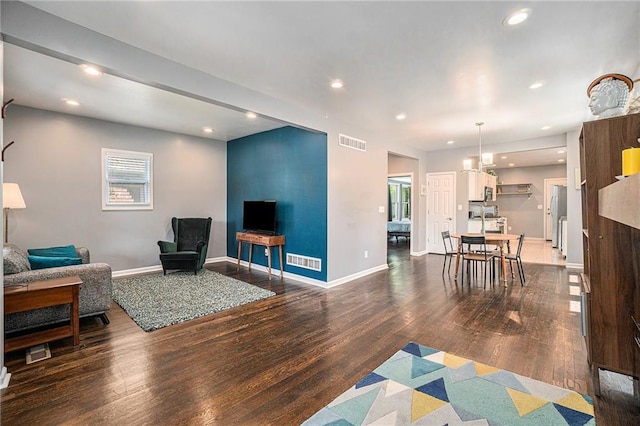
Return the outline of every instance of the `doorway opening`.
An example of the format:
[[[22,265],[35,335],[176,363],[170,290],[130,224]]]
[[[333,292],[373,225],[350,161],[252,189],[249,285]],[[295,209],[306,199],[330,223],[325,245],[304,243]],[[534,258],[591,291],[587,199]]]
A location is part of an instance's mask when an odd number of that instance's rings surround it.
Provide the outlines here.
[[[419,189],[419,164],[418,159],[395,153],[388,152],[387,179],[387,198],[385,231],[387,240],[387,258],[389,264],[389,257],[399,253],[404,257],[412,256],[418,244],[416,238],[420,239],[416,232],[419,220],[415,217],[420,201],[418,187]]]
[[[398,249],[402,245],[409,250],[410,246],[412,217],[412,175],[399,174],[401,175],[389,175],[387,180],[388,202],[387,232],[388,244],[394,244]]]

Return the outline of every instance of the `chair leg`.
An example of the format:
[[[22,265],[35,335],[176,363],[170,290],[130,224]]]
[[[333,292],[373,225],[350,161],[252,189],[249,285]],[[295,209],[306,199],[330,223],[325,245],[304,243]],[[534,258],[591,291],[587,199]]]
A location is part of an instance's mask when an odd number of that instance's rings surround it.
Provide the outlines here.
[[[524,285],[525,281],[524,272],[522,262],[520,258],[518,258],[517,261],[521,285]]]
[[[447,257],[448,257],[445,253],[444,259],[442,271],[442,275],[444,278],[444,273],[446,264],[447,262]]]
[[[99,315],[99,316],[104,326],[110,324],[110,320],[108,318],[106,313],[103,313]]]
[[[483,289],[486,289],[486,284],[487,268],[487,264],[485,261],[482,268],[483,270]]]

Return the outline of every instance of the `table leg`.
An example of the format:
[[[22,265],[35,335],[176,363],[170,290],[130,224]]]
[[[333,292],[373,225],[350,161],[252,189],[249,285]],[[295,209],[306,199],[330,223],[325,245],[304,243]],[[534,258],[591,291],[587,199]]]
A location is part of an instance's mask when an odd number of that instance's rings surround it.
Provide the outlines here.
[[[73,333],[73,342],[74,346],[79,346],[79,285],[74,285],[72,288],[72,297],[73,301],[71,304],[71,325]]]
[[[241,252],[242,241],[238,241],[238,246],[237,263],[237,268],[239,269],[240,266]]]
[[[504,250],[504,244],[500,244],[501,265],[502,277],[503,283],[504,281],[504,286],[507,287],[507,279],[506,266],[506,262]]]
[[[283,271],[282,254],[282,245],[279,245],[279,253],[280,271],[280,276],[282,279],[283,275]]]
[[[251,269],[252,255],[253,243],[248,243],[250,244],[249,251],[249,263],[248,267],[249,271]]]
[[[456,257],[455,271],[454,276],[454,280],[457,280],[459,267],[460,257],[462,249],[462,246],[461,239],[458,239],[458,245]]]
[[[269,246],[267,246],[266,249],[267,249],[267,253],[268,269],[269,279],[271,279],[271,250]]]

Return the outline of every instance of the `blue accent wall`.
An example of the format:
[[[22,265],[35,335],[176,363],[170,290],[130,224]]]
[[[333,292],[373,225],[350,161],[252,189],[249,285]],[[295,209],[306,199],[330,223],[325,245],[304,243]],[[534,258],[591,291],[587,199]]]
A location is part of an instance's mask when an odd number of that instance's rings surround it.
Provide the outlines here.
[[[326,267],[327,261],[327,135],[322,133],[315,133],[291,127],[285,127],[229,141],[227,145],[227,255],[236,258],[237,254],[236,232],[242,231],[242,210],[244,200],[276,200],[277,234],[285,234],[286,240],[283,250],[284,271],[323,281],[327,279]],[[322,259],[322,270],[319,272],[286,264],[286,252]],[[267,267],[267,260],[262,246],[254,246],[253,262]],[[272,248],[272,268],[280,268],[277,250]],[[241,258],[248,261],[248,244],[243,244]]]

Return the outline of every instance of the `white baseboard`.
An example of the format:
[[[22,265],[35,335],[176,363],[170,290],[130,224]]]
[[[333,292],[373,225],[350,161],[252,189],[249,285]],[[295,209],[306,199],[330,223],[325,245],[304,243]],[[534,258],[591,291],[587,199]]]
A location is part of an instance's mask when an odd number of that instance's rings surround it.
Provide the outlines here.
[[[161,271],[162,273],[162,269],[161,265],[156,265],[152,266],[131,269],[116,271],[112,271],[112,277],[115,278],[132,276],[146,274]]]
[[[112,277],[115,278],[125,277],[145,274],[159,272],[163,270],[161,265],[153,265],[151,266],[115,271],[112,272]],[[218,262],[225,261],[227,257],[220,257],[218,258],[209,258],[205,260],[205,264]]]
[[[422,250],[424,251],[416,252],[411,252],[410,254],[411,256],[415,256],[417,257],[429,254],[430,253],[426,250]]]
[[[331,281],[326,283],[326,288],[334,287],[365,276],[377,272],[388,269],[388,264],[384,263],[386,264],[381,265],[350,275]]]
[[[1,370],[0,371],[0,389],[4,389],[8,387],[11,376],[11,373],[8,373],[6,367],[3,366]]]
[[[567,263],[566,265],[566,269],[579,270],[583,270],[584,268],[582,263]]]
[[[282,276],[285,278],[316,286],[323,288],[331,288],[382,270],[388,269],[388,265],[385,264],[328,282],[322,281],[299,275],[284,271]],[[117,271],[112,272],[112,278],[126,277],[163,271],[161,265],[155,265],[151,266]],[[214,263],[225,262],[237,264],[237,259],[227,256],[212,258],[207,258],[204,265]],[[250,268],[263,272],[268,273],[268,267],[256,263],[252,263]],[[280,269],[272,268],[272,275],[275,279],[280,277]],[[249,266],[247,261],[241,260],[239,265],[247,267]]]
[[[361,271],[357,273],[328,282],[322,281],[299,275],[284,271],[283,276],[285,278],[293,280],[323,288],[331,288],[362,277],[382,270],[388,269],[388,265],[384,264],[367,270]],[[264,272],[268,272],[268,267],[253,263],[250,268]],[[215,261],[226,261],[230,263],[237,264],[237,258],[227,257]],[[280,270],[271,268],[273,276],[279,278]],[[240,264],[241,266],[248,267],[248,262],[241,259]]]

